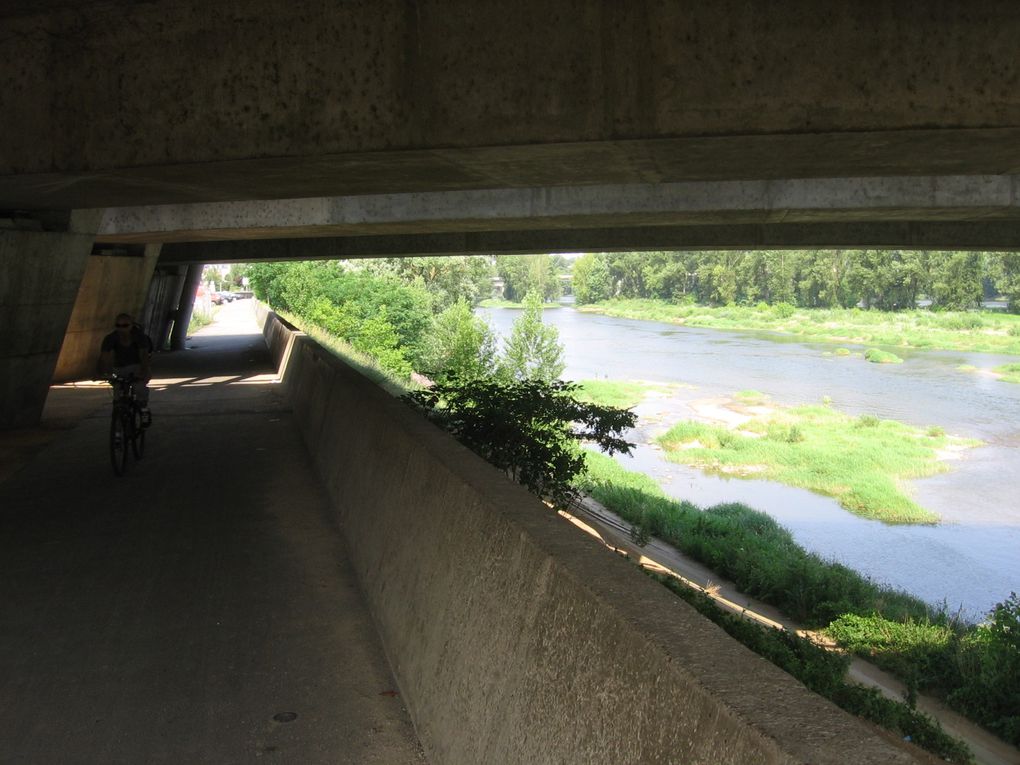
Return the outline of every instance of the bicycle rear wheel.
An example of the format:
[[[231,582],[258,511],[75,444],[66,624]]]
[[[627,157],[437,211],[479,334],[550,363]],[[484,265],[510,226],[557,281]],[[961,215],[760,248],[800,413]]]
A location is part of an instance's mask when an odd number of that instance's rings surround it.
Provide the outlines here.
[[[115,475],[120,476],[125,472],[127,461],[128,448],[127,441],[128,435],[125,429],[125,418],[121,417],[119,412],[115,412],[112,417],[110,431],[110,451],[112,467]]]
[[[136,408],[133,413],[132,422],[132,427],[133,431],[131,440],[133,456],[137,460],[141,460],[144,454],[146,433],[146,428],[143,427],[141,411]]]

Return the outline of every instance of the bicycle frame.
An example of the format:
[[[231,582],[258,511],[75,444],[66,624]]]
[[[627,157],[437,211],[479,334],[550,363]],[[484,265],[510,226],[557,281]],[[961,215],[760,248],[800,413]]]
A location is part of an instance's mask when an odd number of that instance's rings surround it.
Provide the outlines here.
[[[135,378],[132,374],[125,377],[111,375],[110,382],[113,387],[112,414],[110,433],[110,444],[111,462],[115,475],[120,476],[125,472],[127,464],[128,443],[136,459],[141,459],[144,449],[145,432],[140,420],[140,408],[135,397],[134,386]]]

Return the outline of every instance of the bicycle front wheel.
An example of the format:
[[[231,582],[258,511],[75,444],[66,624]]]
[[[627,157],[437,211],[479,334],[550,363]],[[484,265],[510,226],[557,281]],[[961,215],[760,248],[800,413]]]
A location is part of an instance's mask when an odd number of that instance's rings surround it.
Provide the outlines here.
[[[122,476],[126,468],[128,449],[127,440],[128,435],[125,428],[125,422],[119,412],[115,412],[111,420],[110,435],[110,452],[112,467],[116,476]]]
[[[133,457],[139,461],[144,455],[146,432],[146,428],[142,426],[142,419],[140,410],[136,409],[133,416],[132,425],[133,432],[131,440]]]

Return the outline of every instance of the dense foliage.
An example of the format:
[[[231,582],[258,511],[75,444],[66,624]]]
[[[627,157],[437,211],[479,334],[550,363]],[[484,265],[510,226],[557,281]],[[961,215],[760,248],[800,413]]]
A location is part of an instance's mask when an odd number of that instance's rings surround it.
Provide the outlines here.
[[[756,624],[720,608],[707,596],[667,576],[656,576],[658,580],[746,646],[796,678],[811,690],[829,699],[845,710],[892,730],[950,762],[965,764],[973,761],[967,747],[947,734],[939,724],[907,703],[894,701],[883,696],[877,689],[864,687],[846,681],[846,672],[850,662],[849,657],[825,649],[793,633]]]
[[[1012,253],[876,250],[763,251],[662,252],[586,254],[574,262],[573,287],[579,303],[593,303],[612,298],[651,298],[675,302],[688,301],[713,305],[748,304],[788,304],[814,308],[863,307],[890,310],[913,308],[921,298],[928,298],[937,309],[965,309],[976,305],[993,285],[1015,305],[1020,304],[1020,257]]]
[[[503,297],[511,301],[521,301],[530,293],[536,293],[545,301],[554,300],[562,295],[563,287],[561,277],[568,270],[566,260],[560,255],[537,254],[525,256],[500,256],[495,259],[496,272],[503,281]]]
[[[827,632],[844,646],[903,679],[911,689],[939,693],[955,708],[973,718],[1010,743],[1020,745],[1020,598],[1015,593],[994,608],[987,622],[967,631],[954,630],[946,623],[925,619],[896,622],[875,614],[846,614],[829,625]]]
[[[503,379],[557,379],[564,369],[563,352],[555,328],[542,324],[542,292],[531,292],[524,296],[525,308],[507,340],[504,354],[500,358],[495,333],[484,320],[474,315],[473,306],[492,291],[489,259],[464,257],[351,262],[337,261],[255,264],[248,269],[252,288],[258,298],[298,318],[306,326],[314,326],[376,360],[384,370],[405,380],[415,371],[435,380],[496,374]],[[524,263],[550,264],[548,256],[543,260],[516,259]]]
[[[533,379],[502,381],[492,378],[475,378],[450,381],[405,395],[405,399],[423,411],[427,417],[447,430],[465,445],[515,480],[560,507],[566,506],[575,495],[574,481],[585,465],[584,455],[576,446],[581,442],[593,444],[610,454],[618,452],[628,453],[632,445],[622,438],[621,433],[635,424],[636,416],[628,411],[579,401],[576,396],[580,386],[571,383]]]

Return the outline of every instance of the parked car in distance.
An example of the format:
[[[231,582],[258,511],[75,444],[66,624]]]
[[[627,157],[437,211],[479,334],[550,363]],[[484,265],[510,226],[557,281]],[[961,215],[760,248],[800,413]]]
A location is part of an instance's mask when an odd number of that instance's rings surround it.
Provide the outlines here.
[[[232,302],[236,299],[236,293],[224,290],[213,293],[220,298],[221,302]]]

